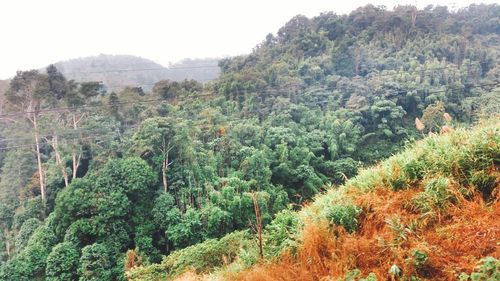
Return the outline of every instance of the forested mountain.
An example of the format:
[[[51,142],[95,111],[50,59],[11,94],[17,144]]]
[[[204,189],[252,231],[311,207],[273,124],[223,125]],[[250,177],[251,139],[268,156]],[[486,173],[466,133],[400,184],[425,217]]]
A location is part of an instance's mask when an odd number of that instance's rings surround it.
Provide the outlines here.
[[[364,190],[373,190],[375,186],[390,188],[384,197],[374,197],[378,202],[414,188],[426,190],[411,211],[416,224],[436,217],[440,226],[454,214],[439,210],[442,205],[475,203],[485,208],[478,212],[486,218],[488,209],[497,210],[498,180],[499,131],[497,123],[470,136],[458,127],[468,128],[482,118],[497,118],[500,111],[500,5],[476,5],[451,13],[446,7],[429,7],[421,11],[407,5],[390,10],[369,5],[346,15],[325,13],[313,18],[295,16],[274,35],[270,35],[248,55],[220,60],[220,78],[208,83],[187,79],[181,81],[163,80],[155,83],[149,96],[137,83],[122,90],[110,91],[99,81],[74,81],[56,66],[50,66],[44,71],[20,71],[10,82],[1,114],[0,149],[0,280],[126,280],[125,271],[136,280],[161,280],[174,277],[190,269],[206,272],[228,264],[226,269],[238,272],[266,259],[288,259],[291,263],[281,265],[302,268],[293,261],[301,252],[292,247],[303,242],[294,238],[307,220],[294,220],[296,212],[323,191],[330,190],[319,209],[311,206],[299,214],[318,211],[318,219],[327,218],[334,232],[359,234],[358,222],[372,219],[371,206],[341,185],[356,175],[359,168],[377,163],[427,135],[452,134],[442,142],[432,137],[413,150],[384,162],[375,174],[367,172],[346,184]],[[377,216],[378,227],[399,229],[401,236],[397,245],[388,240],[387,260],[364,266],[347,262],[341,271],[330,271],[342,279],[343,270],[360,269],[363,276],[371,272],[383,279],[391,278],[386,269],[388,263],[395,263],[393,278],[411,278],[411,268],[400,264],[411,253],[402,241],[417,229],[410,227],[410,221],[389,222]],[[450,273],[448,268],[431,269],[413,276],[429,279],[472,271],[471,264],[490,254],[495,265],[499,256],[496,251],[473,252],[462,268]],[[433,259],[428,250],[416,248]],[[282,257],[282,250],[288,250],[288,256]],[[318,261],[330,270],[329,263]],[[336,193],[344,202],[335,201]]]
[[[126,55],[100,55],[98,56],[81,58],[58,62],[54,64],[68,79],[73,79],[79,82],[92,81],[102,81],[108,88],[108,90],[120,90],[127,86],[138,87],[142,87],[145,91],[149,91],[157,81],[168,79],[176,81],[180,81],[186,79],[193,79],[202,82],[206,82],[217,78],[220,71],[217,65],[219,59],[187,59],[170,65],[165,67],[150,60],[138,57]]]

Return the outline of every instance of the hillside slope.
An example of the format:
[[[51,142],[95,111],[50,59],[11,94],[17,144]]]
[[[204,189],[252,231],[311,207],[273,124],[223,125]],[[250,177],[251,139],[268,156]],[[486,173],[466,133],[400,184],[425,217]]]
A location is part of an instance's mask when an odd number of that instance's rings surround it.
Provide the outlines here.
[[[489,237],[498,237],[489,213],[496,210],[496,197],[489,192],[497,183],[498,148],[497,125],[473,134],[460,129],[452,139],[430,138],[411,150],[350,182],[347,186],[336,188],[357,175],[361,168],[385,160],[425,136],[448,132],[454,127],[469,128],[481,118],[500,115],[500,5],[475,5],[452,13],[442,6],[417,11],[412,7],[397,7],[394,11],[368,5],[346,15],[323,14],[310,19],[298,15],[248,55],[220,61],[221,77],[206,85],[192,80],[157,82],[150,96],[135,87],[111,94],[99,83],[75,83],[51,67],[49,73],[19,72],[9,85],[7,115],[21,116],[0,130],[0,280],[13,281],[48,280],[125,280],[124,268],[134,280],[170,279],[191,269],[190,275],[222,269],[218,275],[227,279],[272,278],[273,265],[263,261],[273,261],[278,274],[293,279],[319,278],[326,275],[339,276],[372,273],[386,279],[389,268],[396,275],[444,278],[471,271],[481,257],[488,255],[495,257]],[[452,218],[462,218],[457,208],[469,205],[477,206],[478,222],[485,218],[485,224],[475,227],[472,242],[485,247],[486,252],[457,252],[454,244],[444,244],[426,233],[461,235],[457,230],[444,228],[445,223],[453,225]],[[421,272],[411,267],[413,255],[420,259],[413,266],[429,263],[437,270]],[[262,258],[254,233],[264,227]],[[335,190],[311,203],[316,196],[330,189]],[[41,110],[31,111],[32,100]],[[40,150],[36,149],[37,135],[41,141]],[[477,186],[485,196],[473,192]],[[433,247],[420,245],[420,239]],[[381,256],[384,261],[367,258]],[[37,125],[31,121],[37,115]]]
[[[106,86],[111,90],[116,90],[121,89],[126,86],[134,86],[141,87],[145,90],[150,90],[156,82],[167,79],[178,81],[186,79],[193,79],[204,82],[218,78],[219,68],[217,67],[218,59],[187,59],[172,65],[165,67],[150,60],[134,56],[124,55],[99,55],[99,56],[79,58],[55,63],[55,65],[67,78],[79,81],[103,81]]]
[[[359,152],[363,157],[352,157],[364,161],[372,161],[386,157],[397,150],[403,140],[412,134],[415,118],[419,118],[438,101],[443,103],[443,109],[459,122],[470,122],[472,118],[499,112],[496,101],[500,100],[500,51],[500,5],[473,5],[452,13],[445,7],[428,7],[420,11],[411,6],[398,6],[391,10],[368,5],[359,8],[347,15],[339,15],[329,12],[310,18],[298,15],[279,29],[276,35],[271,34],[248,55],[222,60],[220,64],[222,72],[214,87],[221,95],[240,104],[245,114],[265,115],[275,112],[289,112],[290,117],[302,121],[300,114],[293,108],[293,104],[302,104],[310,110],[318,109],[331,112],[349,122],[362,133],[356,151],[339,152],[353,155]],[[439,130],[440,125],[425,118],[425,132]]]
[[[482,124],[473,130],[460,129],[446,135],[429,137],[374,167],[365,170],[345,184],[317,197],[314,202],[299,212],[283,211],[266,228],[264,234],[264,259],[258,262],[257,246],[251,234],[231,234],[218,241],[213,240],[176,252],[164,260],[162,264],[147,267],[137,266],[127,273],[131,280],[166,280],[189,270],[180,280],[203,279],[209,275],[197,275],[191,272],[206,273],[218,269],[218,278],[230,280],[322,280],[328,278],[343,280],[389,280],[456,280],[460,274],[467,281],[466,275],[483,276],[485,280],[495,280],[500,274],[499,262],[500,254],[498,243],[500,236],[500,194],[500,123]]]

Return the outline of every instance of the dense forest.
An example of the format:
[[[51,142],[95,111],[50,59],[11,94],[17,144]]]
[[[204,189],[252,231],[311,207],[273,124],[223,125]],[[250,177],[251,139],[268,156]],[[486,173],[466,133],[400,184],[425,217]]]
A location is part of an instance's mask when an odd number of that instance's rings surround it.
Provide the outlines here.
[[[420,168],[394,172],[408,163],[382,170],[379,181],[397,192],[422,181],[426,172],[452,174],[422,184],[432,195],[423,195],[413,212],[435,213],[437,205],[466,201],[474,196],[466,194],[455,200],[441,188],[449,182],[482,186],[483,205],[498,203],[499,124],[488,126],[487,136],[451,133],[459,127],[468,128],[482,119],[493,119],[500,113],[500,5],[474,5],[451,13],[446,7],[427,7],[421,11],[411,6],[397,6],[393,11],[370,5],[360,8],[347,15],[325,13],[313,18],[297,15],[275,34],[270,34],[248,55],[219,60],[220,78],[204,83],[190,79],[157,81],[149,92],[138,85],[115,91],[108,90],[102,81],[75,81],[65,76],[54,64],[43,71],[19,71],[10,83],[4,97],[0,116],[0,280],[166,280],[193,268],[201,273],[240,261],[231,270],[238,272],[264,261],[279,258],[285,248],[297,242],[291,238],[305,221],[299,221],[296,210],[303,214],[312,208],[301,209],[305,204],[323,207],[335,231],[355,233],[369,206],[349,204],[359,199],[355,195],[337,205],[338,201],[326,199],[317,203],[312,198],[328,190],[327,194],[343,194],[346,181],[358,175],[358,170],[386,159],[430,134],[424,149],[461,153],[461,138],[468,151],[455,160],[441,161],[440,154],[411,162]],[[392,277],[411,280],[446,276],[439,270],[416,273],[414,279],[396,265]],[[387,273],[367,265],[349,281],[370,273],[388,279]],[[414,229],[394,220],[390,226],[406,235]],[[437,133],[454,135],[439,145],[432,141]],[[374,187],[373,174],[363,173],[367,191]],[[498,268],[498,249],[487,253],[494,256],[487,260]],[[300,256],[301,249],[289,252],[288,263],[280,265],[293,267],[293,253]],[[408,153],[390,159],[413,160]],[[498,241],[498,229],[488,234]],[[399,250],[406,236],[397,238]],[[361,184],[357,177],[346,185]],[[425,263],[422,252],[414,253]],[[391,197],[376,197],[378,203]],[[484,256],[473,256],[469,264]],[[351,271],[357,267],[343,263]],[[471,273],[469,265],[460,268]]]

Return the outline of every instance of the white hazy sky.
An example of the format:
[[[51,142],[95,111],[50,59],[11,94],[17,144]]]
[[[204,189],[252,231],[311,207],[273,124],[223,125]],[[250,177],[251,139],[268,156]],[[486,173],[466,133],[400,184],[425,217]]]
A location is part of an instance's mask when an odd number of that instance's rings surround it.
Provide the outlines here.
[[[255,45],[263,41],[267,33],[274,33],[292,17],[301,14],[311,17],[325,11],[333,11],[339,14],[345,14],[360,6],[370,3],[391,8],[398,4],[412,4],[422,8],[430,4],[463,7],[473,3],[498,3],[499,0],[478,0],[474,1],[460,0],[410,0],[349,0],[345,1],[323,0],[292,1],[252,0],[176,0],[172,1],[162,0],[25,0],[0,0],[0,79],[14,76],[16,71],[43,67],[51,63],[66,59],[103,54],[128,54],[144,57],[165,65],[187,57],[216,57],[249,53]]]

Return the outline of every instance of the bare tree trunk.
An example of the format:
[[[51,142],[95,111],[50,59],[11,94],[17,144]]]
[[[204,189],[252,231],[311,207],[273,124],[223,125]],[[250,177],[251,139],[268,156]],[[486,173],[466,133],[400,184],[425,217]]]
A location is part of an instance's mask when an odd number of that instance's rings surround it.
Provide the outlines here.
[[[44,201],[46,196],[45,193],[44,177],[42,167],[41,155],[40,150],[39,135],[37,123],[37,117],[36,113],[34,113],[32,122],[33,122],[35,138],[36,154],[38,167],[38,171],[40,184],[40,188],[42,200]]]
[[[76,147],[74,146],[73,145],[72,152],[72,179],[75,179],[77,175],[77,171],[79,167],[81,159],[81,153],[77,153]],[[80,120],[76,120],[75,115],[73,115],[73,129],[76,130],[77,130],[78,127],[77,126],[84,116],[83,114],[79,119]]]
[[[57,164],[60,168],[64,179],[65,186],[67,187],[69,184],[69,177],[65,166],[63,162],[62,164],[62,159],[60,155],[58,144],[58,137],[56,133],[54,133],[52,140],[52,146],[54,150]]]
[[[412,27],[415,28],[417,15],[417,8],[415,5],[412,9],[411,16]]]
[[[79,167],[81,159],[81,153],[77,155],[76,150],[76,148],[73,148],[72,155],[72,179],[76,178],[77,175],[77,171]]]
[[[168,192],[168,181],[167,172],[168,168],[172,163],[171,161],[169,164],[169,153],[172,148],[169,143],[165,144],[165,140],[163,140],[163,149],[164,159],[162,165],[162,179],[164,188],[164,192]]]
[[[255,193],[252,193],[252,197],[256,219],[256,229],[258,241],[259,250],[259,254],[262,259],[263,257],[263,249],[262,230],[262,218],[260,212],[260,208]]]
[[[164,192],[168,192],[168,187],[167,170],[167,165],[168,159],[164,159],[162,169],[162,177],[164,189]]]

